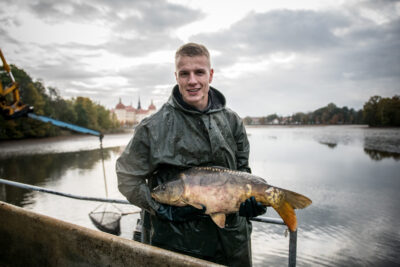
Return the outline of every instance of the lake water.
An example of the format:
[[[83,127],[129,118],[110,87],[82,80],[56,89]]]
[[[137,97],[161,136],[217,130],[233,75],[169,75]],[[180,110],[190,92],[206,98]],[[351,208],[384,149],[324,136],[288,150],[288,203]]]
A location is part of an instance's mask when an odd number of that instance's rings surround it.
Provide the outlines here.
[[[313,204],[306,209],[297,211],[298,223],[297,266],[400,266],[400,215],[398,206],[400,202],[400,129],[389,128],[373,129],[362,126],[329,126],[295,127],[268,126],[270,127],[247,127],[251,146],[250,163],[253,173],[266,179],[268,183],[304,194],[313,200]],[[70,137],[0,143],[0,178],[18,181],[72,194],[99,197],[106,197],[98,138],[89,136]],[[0,200],[37,212],[94,229],[87,213],[98,207],[100,203],[77,200],[38,192],[32,192],[0,184]],[[253,222],[254,230],[252,236],[253,258],[254,266],[287,266],[288,238],[284,234],[285,226]],[[124,199],[118,191],[115,170],[115,161],[131,137],[132,133],[112,135],[104,137],[105,166],[109,198]],[[138,215],[127,215],[122,218],[121,224],[123,237],[131,239]],[[138,210],[137,208],[127,205],[115,205],[126,212]],[[269,207],[266,217],[279,217],[273,209]]]

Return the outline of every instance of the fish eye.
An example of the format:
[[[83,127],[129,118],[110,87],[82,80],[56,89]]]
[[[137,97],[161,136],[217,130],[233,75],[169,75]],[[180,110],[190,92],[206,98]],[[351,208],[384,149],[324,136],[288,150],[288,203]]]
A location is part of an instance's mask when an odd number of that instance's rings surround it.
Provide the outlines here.
[[[164,184],[161,186],[161,190],[164,191],[166,190],[166,186]]]

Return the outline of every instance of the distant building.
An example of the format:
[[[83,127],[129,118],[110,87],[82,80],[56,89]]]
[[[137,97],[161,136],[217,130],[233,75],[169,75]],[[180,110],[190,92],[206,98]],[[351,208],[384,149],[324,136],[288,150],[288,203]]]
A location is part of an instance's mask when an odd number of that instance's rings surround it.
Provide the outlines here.
[[[149,109],[143,109],[141,108],[140,97],[139,99],[137,108],[134,108],[131,103],[129,106],[125,106],[122,102],[121,98],[120,97],[119,102],[111,112],[115,114],[118,121],[123,125],[129,124],[132,125],[137,124],[146,117],[151,115],[151,114],[155,113],[156,109],[156,108],[152,101],[148,108]]]

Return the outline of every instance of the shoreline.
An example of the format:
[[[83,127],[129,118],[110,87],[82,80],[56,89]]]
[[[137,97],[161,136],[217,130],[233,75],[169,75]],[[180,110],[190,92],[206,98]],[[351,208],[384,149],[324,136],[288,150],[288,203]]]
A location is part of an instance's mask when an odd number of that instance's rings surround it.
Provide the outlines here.
[[[57,136],[45,137],[32,137],[16,139],[0,139],[0,147],[5,143],[11,142],[16,143],[21,142],[31,142],[35,141],[44,142],[61,141],[68,140],[72,140],[84,137],[92,137],[98,140],[98,136],[96,136],[88,134],[70,133],[70,134],[61,135]],[[128,129],[130,130],[125,130],[121,132],[111,133],[104,134],[104,137],[109,137],[129,134],[134,132],[134,129]]]
[[[100,144],[99,137],[93,135],[75,134],[71,134],[73,135],[38,138],[30,138],[14,140],[0,140],[0,158],[4,158],[23,155],[44,154],[64,153],[71,152],[95,150],[100,148]],[[102,141],[103,148],[107,148],[127,145],[133,133],[133,129],[132,131],[127,131],[123,133],[114,133],[105,135]]]

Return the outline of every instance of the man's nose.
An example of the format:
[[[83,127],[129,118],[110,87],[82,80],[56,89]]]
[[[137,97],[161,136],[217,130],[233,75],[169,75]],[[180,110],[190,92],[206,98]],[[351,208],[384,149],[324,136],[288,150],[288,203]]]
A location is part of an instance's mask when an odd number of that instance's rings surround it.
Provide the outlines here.
[[[197,83],[196,75],[194,73],[190,73],[189,79],[189,83],[194,84],[192,83]]]

